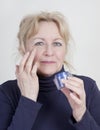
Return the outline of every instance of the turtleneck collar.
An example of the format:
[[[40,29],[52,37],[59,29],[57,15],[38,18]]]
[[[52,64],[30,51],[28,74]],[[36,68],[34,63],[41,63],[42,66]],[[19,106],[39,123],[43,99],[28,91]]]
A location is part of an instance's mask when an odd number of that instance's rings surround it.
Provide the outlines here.
[[[52,75],[53,76],[45,77],[44,77],[40,75],[38,75],[39,79],[39,83],[40,91],[48,91],[57,90],[56,85],[55,86],[53,79],[54,81],[54,78],[55,74],[59,73],[60,72],[64,71],[64,67],[62,67],[62,69],[58,72]]]

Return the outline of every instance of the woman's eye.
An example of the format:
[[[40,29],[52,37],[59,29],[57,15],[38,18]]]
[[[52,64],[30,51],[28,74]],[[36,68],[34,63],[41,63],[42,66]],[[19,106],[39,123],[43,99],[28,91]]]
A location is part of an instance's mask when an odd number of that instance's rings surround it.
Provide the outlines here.
[[[54,44],[53,42],[54,46],[62,46],[62,43],[60,42],[54,42]]]
[[[33,45],[38,46],[43,46],[45,44],[42,42],[37,42]]]

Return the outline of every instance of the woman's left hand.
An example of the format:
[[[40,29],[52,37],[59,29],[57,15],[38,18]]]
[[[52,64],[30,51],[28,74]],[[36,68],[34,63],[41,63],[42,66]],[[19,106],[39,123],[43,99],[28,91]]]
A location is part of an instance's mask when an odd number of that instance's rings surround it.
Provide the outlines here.
[[[83,80],[82,80],[78,78],[73,76],[74,77],[68,77],[68,80],[64,80],[62,81],[65,85],[65,87],[60,90],[64,93],[68,100],[71,106],[73,112],[73,116],[78,123],[82,118],[86,110],[86,95],[85,93]]]

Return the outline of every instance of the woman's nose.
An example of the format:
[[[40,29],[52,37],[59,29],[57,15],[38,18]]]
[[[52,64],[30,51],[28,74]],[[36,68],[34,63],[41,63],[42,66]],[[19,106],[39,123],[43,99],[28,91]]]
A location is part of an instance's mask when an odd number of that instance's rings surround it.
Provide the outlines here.
[[[49,45],[47,45],[45,49],[45,53],[43,53],[47,56],[52,56],[53,54],[53,47]]]

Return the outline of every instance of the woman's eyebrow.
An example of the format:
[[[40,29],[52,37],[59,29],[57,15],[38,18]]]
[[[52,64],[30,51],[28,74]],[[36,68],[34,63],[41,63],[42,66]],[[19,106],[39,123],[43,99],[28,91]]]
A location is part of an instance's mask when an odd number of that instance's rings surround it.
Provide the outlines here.
[[[33,40],[43,40],[45,39],[40,37],[37,37],[33,38]]]
[[[59,37],[60,38],[55,38],[54,41],[59,40],[63,41],[63,39]]]
[[[34,37],[32,40],[36,41],[34,40],[40,40],[45,41],[45,39],[41,37]],[[54,38],[53,41],[57,41],[58,40],[62,41],[64,40],[60,37],[56,37],[58,38]]]

